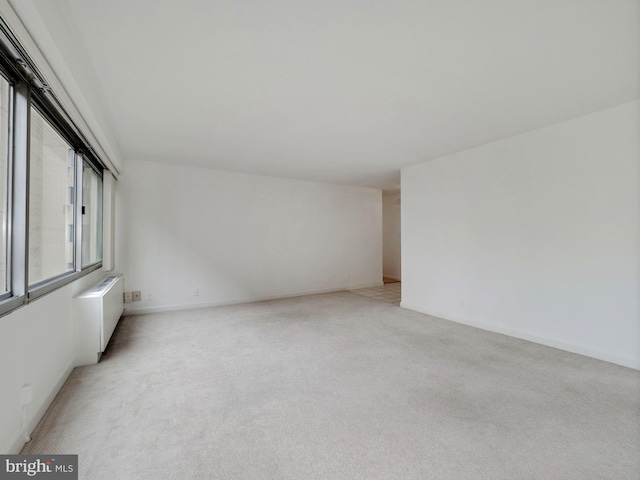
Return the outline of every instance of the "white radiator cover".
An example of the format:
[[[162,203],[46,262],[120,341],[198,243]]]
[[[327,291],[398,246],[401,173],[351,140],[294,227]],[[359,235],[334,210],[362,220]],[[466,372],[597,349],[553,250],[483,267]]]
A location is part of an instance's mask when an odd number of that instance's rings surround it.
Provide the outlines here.
[[[123,296],[124,288],[123,275],[113,275],[105,278],[88,290],[82,293],[76,298],[77,306],[75,325],[77,350],[78,354],[76,365],[96,364],[105,350],[110,339],[124,310]]]

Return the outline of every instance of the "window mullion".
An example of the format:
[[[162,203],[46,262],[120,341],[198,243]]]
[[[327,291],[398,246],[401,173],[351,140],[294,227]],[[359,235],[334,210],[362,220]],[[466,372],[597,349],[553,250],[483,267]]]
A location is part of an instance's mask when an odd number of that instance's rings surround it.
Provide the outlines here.
[[[71,151],[69,155],[75,155],[75,184],[74,188],[75,196],[74,223],[74,267],[75,271],[82,271],[82,227],[83,219],[82,215],[83,201],[83,157],[81,154]]]
[[[29,200],[28,189],[30,134],[30,91],[26,84],[20,82],[14,86],[13,105],[13,136],[12,140],[13,150],[12,160],[11,215],[11,221],[9,230],[11,238],[11,250],[10,254],[11,270],[11,286],[13,297],[24,297],[27,291],[28,253],[28,204]]]
[[[14,159],[13,147],[14,143],[13,135],[15,126],[14,109],[16,92],[14,86],[10,83],[9,88],[8,120],[7,157],[7,178],[6,193],[7,199],[5,221],[5,267],[6,269],[5,274],[6,296],[11,297],[12,295],[13,273],[14,267],[12,263],[12,247],[13,243],[12,234],[13,202],[13,175],[14,169],[13,165]]]

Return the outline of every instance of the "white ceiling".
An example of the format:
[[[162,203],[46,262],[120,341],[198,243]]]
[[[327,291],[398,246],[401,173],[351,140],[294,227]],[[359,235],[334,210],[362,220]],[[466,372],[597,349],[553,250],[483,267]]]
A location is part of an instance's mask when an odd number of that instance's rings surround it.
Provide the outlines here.
[[[125,160],[148,159],[275,176],[377,187],[398,183],[400,168],[629,101],[640,97],[640,2],[636,0],[247,0],[9,0],[29,30],[38,17],[94,111],[99,110],[112,142]],[[54,45],[43,45],[42,32],[36,40],[45,52]]]

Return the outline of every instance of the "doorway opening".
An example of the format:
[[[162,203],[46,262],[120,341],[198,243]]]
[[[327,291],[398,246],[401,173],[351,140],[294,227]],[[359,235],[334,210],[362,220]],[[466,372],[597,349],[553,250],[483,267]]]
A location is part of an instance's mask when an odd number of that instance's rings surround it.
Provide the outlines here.
[[[383,275],[383,284],[379,286],[350,290],[352,293],[393,304],[400,305],[401,299],[401,198],[400,185],[398,184],[383,190],[382,199],[382,213]]]
[[[383,280],[385,284],[397,282],[401,282],[401,192],[399,187],[383,190],[382,205],[383,255]]]

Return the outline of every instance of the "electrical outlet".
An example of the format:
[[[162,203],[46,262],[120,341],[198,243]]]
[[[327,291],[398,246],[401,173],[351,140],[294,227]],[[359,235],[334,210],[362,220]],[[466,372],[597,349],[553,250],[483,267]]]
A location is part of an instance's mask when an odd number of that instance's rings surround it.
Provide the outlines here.
[[[132,292],[125,292],[124,295],[124,303],[131,303],[132,301]]]
[[[26,406],[31,404],[33,400],[32,384],[26,384],[22,386],[21,395],[21,400],[22,406]]]
[[[152,299],[152,293],[148,292],[147,295],[146,299],[147,301],[151,301]]]
[[[199,289],[195,289],[193,295],[195,296],[199,296]]]
[[[141,291],[134,291],[132,292],[133,296],[133,300],[134,302],[139,301],[141,301]]]

